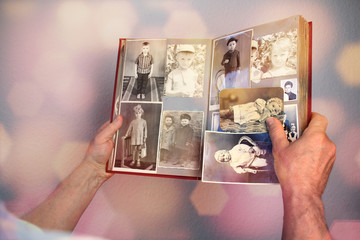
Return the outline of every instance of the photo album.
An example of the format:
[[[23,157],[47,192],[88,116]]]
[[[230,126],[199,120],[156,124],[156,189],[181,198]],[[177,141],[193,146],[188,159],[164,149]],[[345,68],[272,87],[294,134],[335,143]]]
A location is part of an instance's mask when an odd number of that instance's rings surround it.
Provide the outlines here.
[[[288,18],[254,27],[212,39],[120,39],[111,121],[119,114],[123,117],[123,124],[114,137],[114,149],[107,165],[107,172],[119,173],[140,174],[201,180],[205,182],[254,184],[269,184],[278,183],[274,168],[271,142],[266,123],[266,118],[275,117],[282,122],[285,134],[289,142],[294,142],[302,134],[309,120],[311,109],[311,24],[300,16],[293,16]]]

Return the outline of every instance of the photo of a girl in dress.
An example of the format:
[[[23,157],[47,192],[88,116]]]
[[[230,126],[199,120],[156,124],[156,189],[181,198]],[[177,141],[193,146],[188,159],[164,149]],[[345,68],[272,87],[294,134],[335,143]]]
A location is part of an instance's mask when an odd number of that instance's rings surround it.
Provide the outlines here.
[[[123,137],[124,140],[129,137],[130,137],[131,141],[132,155],[132,160],[130,164],[130,166],[134,166],[136,162],[136,167],[140,167],[141,166],[140,161],[141,161],[141,157],[145,157],[143,152],[143,154],[142,155],[143,148],[144,150],[146,146],[147,132],[147,121],[142,118],[144,111],[139,103],[138,105],[137,105],[133,108],[135,116],[135,119],[131,121],[130,125],[126,133]]]
[[[160,116],[162,104],[158,103],[132,102],[124,102],[120,104],[120,113],[123,117],[123,124],[118,133],[118,137],[116,149],[117,151],[116,160],[113,167],[120,171],[156,171],[156,164],[157,148],[159,128]]]

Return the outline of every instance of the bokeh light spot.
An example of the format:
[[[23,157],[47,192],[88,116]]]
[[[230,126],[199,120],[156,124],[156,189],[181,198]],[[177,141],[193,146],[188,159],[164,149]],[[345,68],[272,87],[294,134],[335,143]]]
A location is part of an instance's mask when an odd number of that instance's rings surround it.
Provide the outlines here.
[[[121,211],[114,211],[108,201],[104,192],[101,188],[97,193],[89,206],[86,210],[76,227],[75,235],[81,235],[85,234],[93,237],[96,236],[100,236],[107,239],[119,239],[121,233],[121,239],[136,239],[135,237],[136,233],[135,228],[132,227],[131,222]]]
[[[66,55],[59,50],[54,52],[39,54],[40,55],[35,63],[33,74],[36,81],[44,92],[50,94],[48,98],[47,104],[60,109],[65,112],[69,112],[84,113],[90,108],[97,97],[97,92],[92,84],[89,83],[90,75],[90,71],[77,67],[71,63],[71,58],[75,58],[77,56]]]
[[[90,4],[84,2],[76,1],[62,1],[57,9],[57,12],[58,18],[61,24],[62,25],[67,27],[65,28],[71,28],[74,30],[78,30],[86,26],[86,23],[88,23],[90,19],[91,15],[91,11]]]
[[[15,115],[22,116],[33,116],[37,114],[43,103],[43,94],[39,87],[35,84],[30,82],[16,82],[11,89],[7,97],[7,100],[11,108]]]
[[[360,127],[359,123],[354,125],[349,125],[346,130],[341,137],[339,141],[337,141],[337,159],[342,161],[336,162],[335,163],[340,170],[342,178],[349,184],[355,186],[360,187],[360,173],[359,175],[360,169],[359,159],[360,153],[359,147],[360,137]]]
[[[360,221],[342,220],[335,220],[332,224],[330,228],[330,233],[333,239],[351,240],[356,239],[360,239]]]
[[[313,98],[312,101],[312,111],[317,112],[324,115],[328,120],[328,126],[326,131],[329,136],[334,136],[341,132],[342,134],[343,130],[343,126],[345,122],[346,118],[346,113],[345,115],[344,109],[340,104],[338,100],[331,98]]]
[[[138,230],[136,239],[146,239],[146,236],[158,236],[158,239],[168,239],[168,234],[183,235],[182,229],[177,229],[178,222],[184,207],[182,204],[185,198],[183,189],[180,181],[165,178],[157,177],[136,176],[123,174],[116,174],[103,185],[103,189],[106,193],[107,198],[114,211],[124,214],[133,228]],[[164,230],[159,233],[159,225]],[[119,230],[114,229],[115,232]]]
[[[99,33],[102,42],[104,46],[110,49],[117,49],[118,45],[118,39],[122,37],[129,37],[131,34],[138,21],[138,13],[130,1],[120,1],[118,2],[113,1],[109,2],[102,2],[96,5],[96,11],[94,12],[94,16],[97,22],[98,26],[97,30]]]
[[[172,37],[180,37],[184,38],[189,37],[191,38],[196,37],[201,37],[205,36],[207,31],[206,24],[204,24],[203,20],[199,14],[199,13],[193,10],[177,11],[171,13],[168,21],[164,27],[165,36]],[[191,26],[191,28],[188,27]]]
[[[282,222],[283,208],[281,196],[257,195],[252,194],[249,190],[250,186],[240,185],[229,185],[224,187],[229,199],[221,214],[216,217],[212,218],[212,226],[215,231],[222,232],[222,239],[233,239],[235,235],[237,239],[274,239],[270,236],[276,236],[280,235]],[[272,214],[268,214],[270,208],[271,209]],[[209,194],[210,190],[206,193]]]
[[[72,51],[78,51],[81,49],[90,48],[93,46],[89,45],[92,41],[89,41],[89,39],[93,39],[93,30],[89,29],[89,24],[92,24],[92,12],[93,8],[91,4],[79,1],[62,1],[56,10],[57,24],[56,39],[51,42],[60,41],[64,47],[64,45],[72,49]],[[48,26],[51,28],[52,26]]]
[[[9,154],[8,159],[2,164],[5,170],[2,174],[6,182],[10,182],[15,190],[17,197],[15,200],[18,204],[15,209],[9,209],[16,214],[22,214],[38,204],[40,200],[45,198],[55,188],[59,181],[55,174],[52,163],[61,143],[67,138],[70,133],[64,130],[67,123],[52,117],[39,115],[35,118],[28,118],[16,122],[16,127],[12,133],[12,140],[14,144]]]
[[[201,183],[199,182],[194,190],[191,195],[190,199],[193,205],[197,211],[199,215],[216,215],[220,214],[226,204],[228,200],[228,196],[221,184]]]
[[[33,13],[37,4],[36,2],[30,1],[2,1],[0,4],[0,10],[1,14],[10,17],[12,17],[20,19],[24,17],[28,16]]]
[[[352,44],[346,45],[340,54],[336,63],[336,68],[338,72],[341,76],[343,80],[347,85],[360,87],[360,42]]]

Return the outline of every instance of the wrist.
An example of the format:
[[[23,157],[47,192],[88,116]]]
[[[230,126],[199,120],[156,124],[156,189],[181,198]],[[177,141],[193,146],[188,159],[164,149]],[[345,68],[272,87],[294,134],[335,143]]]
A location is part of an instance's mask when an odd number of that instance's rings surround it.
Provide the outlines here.
[[[302,194],[292,194],[283,196],[284,208],[284,218],[283,239],[331,239],[326,223],[324,212],[324,206],[320,195]]]
[[[83,162],[80,164],[79,168],[81,168],[88,172],[90,175],[88,176],[92,179],[89,180],[94,180],[94,181],[99,183],[100,185],[112,176],[114,174],[106,172],[105,166],[101,164],[99,164],[95,162],[90,159],[85,158]]]
[[[321,198],[322,192],[318,191],[315,186],[311,186],[304,184],[296,184],[296,182],[292,182],[291,184],[283,185],[281,185],[283,200],[300,201],[313,200],[317,199],[321,201]]]

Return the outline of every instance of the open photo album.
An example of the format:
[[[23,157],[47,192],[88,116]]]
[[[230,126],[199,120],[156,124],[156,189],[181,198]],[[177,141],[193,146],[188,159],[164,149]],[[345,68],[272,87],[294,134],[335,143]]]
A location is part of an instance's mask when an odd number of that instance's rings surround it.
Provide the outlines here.
[[[261,184],[278,183],[274,168],[274,160],[272,154],[272,146],[266,123],[267,118],[276,117],[283,123],[284,131],[289,142],[295,142],[306,127],[310,116],[311,108],[311,24],[300,16],[293,16],[288,18],[243,30],[213,39],[120,39],[111,120],[120,114],[123,118],[123,125],[114,137],[114,148],[107,166],[107,172],[124,173],[197,179],[207,182],[230,183],[254,183]]]

